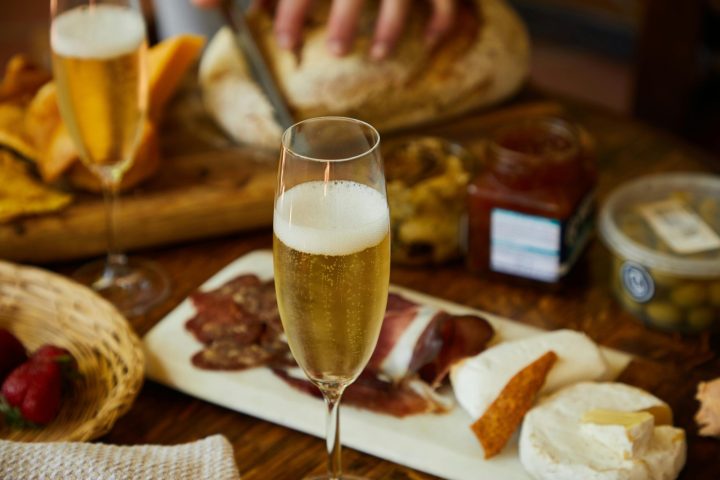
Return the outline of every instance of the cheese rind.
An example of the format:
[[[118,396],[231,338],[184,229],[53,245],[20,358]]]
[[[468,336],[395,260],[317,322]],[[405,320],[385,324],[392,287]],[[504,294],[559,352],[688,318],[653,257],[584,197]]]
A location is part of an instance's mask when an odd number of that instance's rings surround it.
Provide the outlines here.
[[[525,469],[537,480],[671,480],[676,478],[685,462],[686,454],[686,444],[683,430],[665,425],[654,427],[645,451],[629,458],[619,456],[616,449],[610,448],[595,436],[589,435],[582,420],[587,411],[598,409],[638,412],[655,407],[668,408],[666,404],[652,395],[640,389],[619,383],[600,383],[584,382],[566,388],[543,400],[525,416],[520,438],[520,459]]]
[[[643,464],[647,470],[648,474],[646,478],[653,480],[674,480],[678,475],[685,463],[686,459],[686,442],[684,430],[670,426],[665,425],[656,427],[651,442],[651,447],[648,451],[642,458]]]
[[[647,412],[627,412],[603,409],[596,409],[586,412],[583,416],[581,422],[581,433],[598,441],[617,454],[620,459],[630,459],[644,453],[647,449],[653,434],[654,424],[654,416]]]

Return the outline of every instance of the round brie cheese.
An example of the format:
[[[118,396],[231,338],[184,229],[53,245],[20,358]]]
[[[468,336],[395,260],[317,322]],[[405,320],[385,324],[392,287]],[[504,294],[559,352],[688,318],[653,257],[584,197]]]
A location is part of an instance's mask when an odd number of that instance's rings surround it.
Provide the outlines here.
[[[664,402],[643,390],[620,383],[601,383],[585,382],[568,387],[545,399],[526,414],[522,427],[519,446],[521,462],[530,475],[537,480],[671,480],[677,477],[685,462],[686,446],[684,430],[667,425],[651,425],[652,430],[647,432],[649,440],[644,448],[633,449],[635,455],[627,455],[628,449],[612,431],[618,426],[609,425],[605,435],[602,431],[602,425],[596,425],[589,429],[583,422],[584,415],[591,410],[605,410],[625,412],[650,411],[669,408]],[[618,438],[618,445],[612,445],[612,438]],[[627,435],[630,442],[634,441],[633,435]]]

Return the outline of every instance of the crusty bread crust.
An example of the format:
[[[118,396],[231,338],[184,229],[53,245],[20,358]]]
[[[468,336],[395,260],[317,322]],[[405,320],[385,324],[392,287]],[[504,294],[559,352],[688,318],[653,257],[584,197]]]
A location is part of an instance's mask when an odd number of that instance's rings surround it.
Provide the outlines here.
[[[428,13],[426,8],[415,5],[407,21],[404,34],[393,56],[382,62],[372,62],[366,55],[374,26],[376,8],[370,3],[362,14],[354,51],[342,58],[333,57],[326,49],[324,22],[329,2],[325,1],[314,11],[305,34],[303,46],[297,54],[279,49],[273,39],[271,18],[261,14],[251,19],[255,33],[290,107],[298,120],[321,115],[344,115],[364,119],[383,132],[449,118],[478,107],[493,104],[509,96],[521,86],[527,74],[529,61],[529,43],[527,31],[515,13],[501,0],[475,0],[470,4],[462,5],[452,35],[430,53],[424,48],[422,35]],[[277,149],[281,132],[272,117],[272,108],[257,85],[251,81],[246,64],[235,48],[230,30],[221,30],[211,41],[201,61],[200,82],[207,109],[223,129],[237,141]]]

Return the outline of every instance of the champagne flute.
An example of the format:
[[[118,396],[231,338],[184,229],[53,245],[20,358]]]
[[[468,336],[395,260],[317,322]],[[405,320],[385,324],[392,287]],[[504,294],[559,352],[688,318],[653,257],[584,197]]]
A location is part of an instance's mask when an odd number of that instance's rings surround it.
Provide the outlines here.
[[[118,188],[124,173],[131,165],[144,123],[147,106],[148,86],[146,60],[147,47],[144,21],[137,0],[51,0],[51,41],[54,77],[57,89],[60,113],[84,164],[99,180],[102,186],[106,213],[107,253],[106,259],[86,265],[76,272],[75,278],[91,287],[116,305],[125,315],[141,314],[166,297],[170,284],[165,274],[154,263],[126,257],[116,243],[115,214]]]
[[[274,210],[273,241],[275,285],[281,320],[294,357],[309,379],[320,389],[327,405],[327,424],[328,476],[319,478],[336,480],[354,478],[342,475],[339,429],[339,405],[344,389],[355,380],[367,363],[376,345],[386,307],[390,266],[390,227],[382,161],[379,151],[379,135],[373,127],[361,121],[340,117],[323,117],[303,121],[289,128],[283,135]]]

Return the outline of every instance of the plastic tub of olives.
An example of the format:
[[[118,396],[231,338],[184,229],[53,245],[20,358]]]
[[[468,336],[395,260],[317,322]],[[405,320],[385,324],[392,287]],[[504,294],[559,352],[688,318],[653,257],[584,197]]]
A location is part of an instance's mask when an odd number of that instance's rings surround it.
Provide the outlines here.
[[[646,176],[621,186],[610,195],[600,213],[599,230],[601,236],[613,254],[612,288],[616,297],[623,307],[650,326],[665,330],[693,333],[719,328],[720,324],[720,176],[696,173],[670,173]]]

